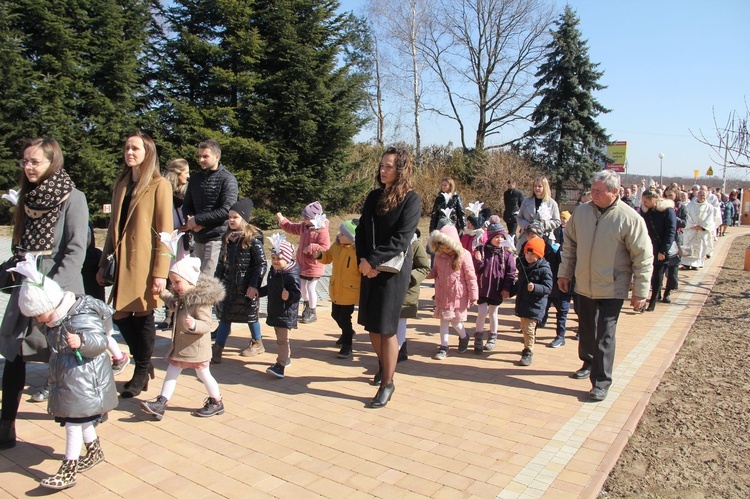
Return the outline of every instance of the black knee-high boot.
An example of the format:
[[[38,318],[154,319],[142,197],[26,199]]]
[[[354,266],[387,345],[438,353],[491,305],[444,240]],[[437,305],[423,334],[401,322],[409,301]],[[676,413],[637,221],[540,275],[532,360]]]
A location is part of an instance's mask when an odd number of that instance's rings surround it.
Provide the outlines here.
[[[131,357],[136,358],[138,346],[136,339],[136,333],[132,314],[121,319],[113,320],[113,322],[118,328],[121,335],[128,346]],[[131,381],[127,381],[124,385],[125,390],[129,388]]]
[[[135,366],[133,377],[126,388],[122,393],[122,398],[132,398],[147,390],[149,378],[154,378],[153,368],[151,362],[151,358],[153,353],[155,340],[155,327],[153,311],[145,316],[133,316],[132,321],[135,334],[134,340],[136,347],[137,354],[134,354]]]
[[[118,328],[124,340],[128,346],[131,355],[135,357],[136,356],[137,344],[135,340],[136,336],[135,328],[133,322],[133,316],[131,315],[121,319],[113,320],[113,322]]]

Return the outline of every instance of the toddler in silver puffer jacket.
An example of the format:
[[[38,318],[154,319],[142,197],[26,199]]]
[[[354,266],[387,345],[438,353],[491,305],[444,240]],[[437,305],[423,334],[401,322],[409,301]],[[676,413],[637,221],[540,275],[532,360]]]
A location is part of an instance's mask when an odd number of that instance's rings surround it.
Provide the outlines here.
[[[40,481],[43,487],[59,490],[75,486],[77,473],[86,471],[105,459],[94,426],[103,420],[107,412],[115,408],[118,402],[114,379],[108,354],[105,321],[111,317],[113,310],[103,302],[90,296],[77,296],[70,292],[65,292],[51,279],[37,272],[34,255],[27,255],[26,259],[10,270],[26,275],[19,294],[19,308],[22,314],[35,318],[46,335],[50,350],[49,371],[50,392],[47,411],[66,429],[66,449],[63,462],[57,473]],[[81,448],[84,443],[86,448],[86,456],[80,457]]]

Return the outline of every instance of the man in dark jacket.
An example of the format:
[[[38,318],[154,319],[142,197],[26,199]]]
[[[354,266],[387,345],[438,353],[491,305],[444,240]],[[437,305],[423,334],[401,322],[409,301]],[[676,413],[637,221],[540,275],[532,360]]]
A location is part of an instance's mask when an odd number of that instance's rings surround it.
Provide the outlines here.
[[[238,186],[236,178],[220,164],[221,150],[219,143],[210,139],[198,144],[201,171],[190,177],[183,205],[183,213],[189,218],[183,229],[193,231],[195,240],[194,253],[201,261],[201,272],[213,278],[221,248],[221,239],[227,228],[229,208],[238,200]]]
[[[503,218],[506,224],[508,230],[508,234],[516,238],[517,232],[517,221],[516,216],[519,212],[520,206],[524,198],[524,196],[522,192],[516,188],[516,181],[513,179],[508,179],[507,188],[503,195],[504,201],[504,207]]]

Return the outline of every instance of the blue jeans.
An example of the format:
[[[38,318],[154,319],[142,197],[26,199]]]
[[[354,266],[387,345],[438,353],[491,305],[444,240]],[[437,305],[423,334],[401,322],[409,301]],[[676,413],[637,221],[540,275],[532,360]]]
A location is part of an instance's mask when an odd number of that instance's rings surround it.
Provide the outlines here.
[[[216,330],[216,344],[222,347],[224,347],[231,332],[231,322],[220,321],[217,329]],[[259,340],[262,338],[261,333],[261,328],[260,324],[257,320],[256,322],[248,323],[251,333],[251,338],[254,340]]]

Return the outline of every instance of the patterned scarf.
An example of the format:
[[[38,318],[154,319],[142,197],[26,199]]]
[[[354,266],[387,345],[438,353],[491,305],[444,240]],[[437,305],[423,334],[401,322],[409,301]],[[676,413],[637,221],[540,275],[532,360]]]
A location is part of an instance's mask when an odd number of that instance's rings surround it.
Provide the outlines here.
[[[75,186],[65,170],[61,169],[43,181],[25,195],[24,202],[24,208],[26,216],[24,230],[20,243],[19,249],[25,252],[42,252],[49,253],[53,246],[55,238],[54,232],[55,226],[60,216],[61,205],[68,197],[70,193]]]
[[[232,243],[240,241],[243,237],[244,235],[244,231],[240,230],[236,231],[233,231],[229,233],[228,238],[228,242],[232,242]]]

